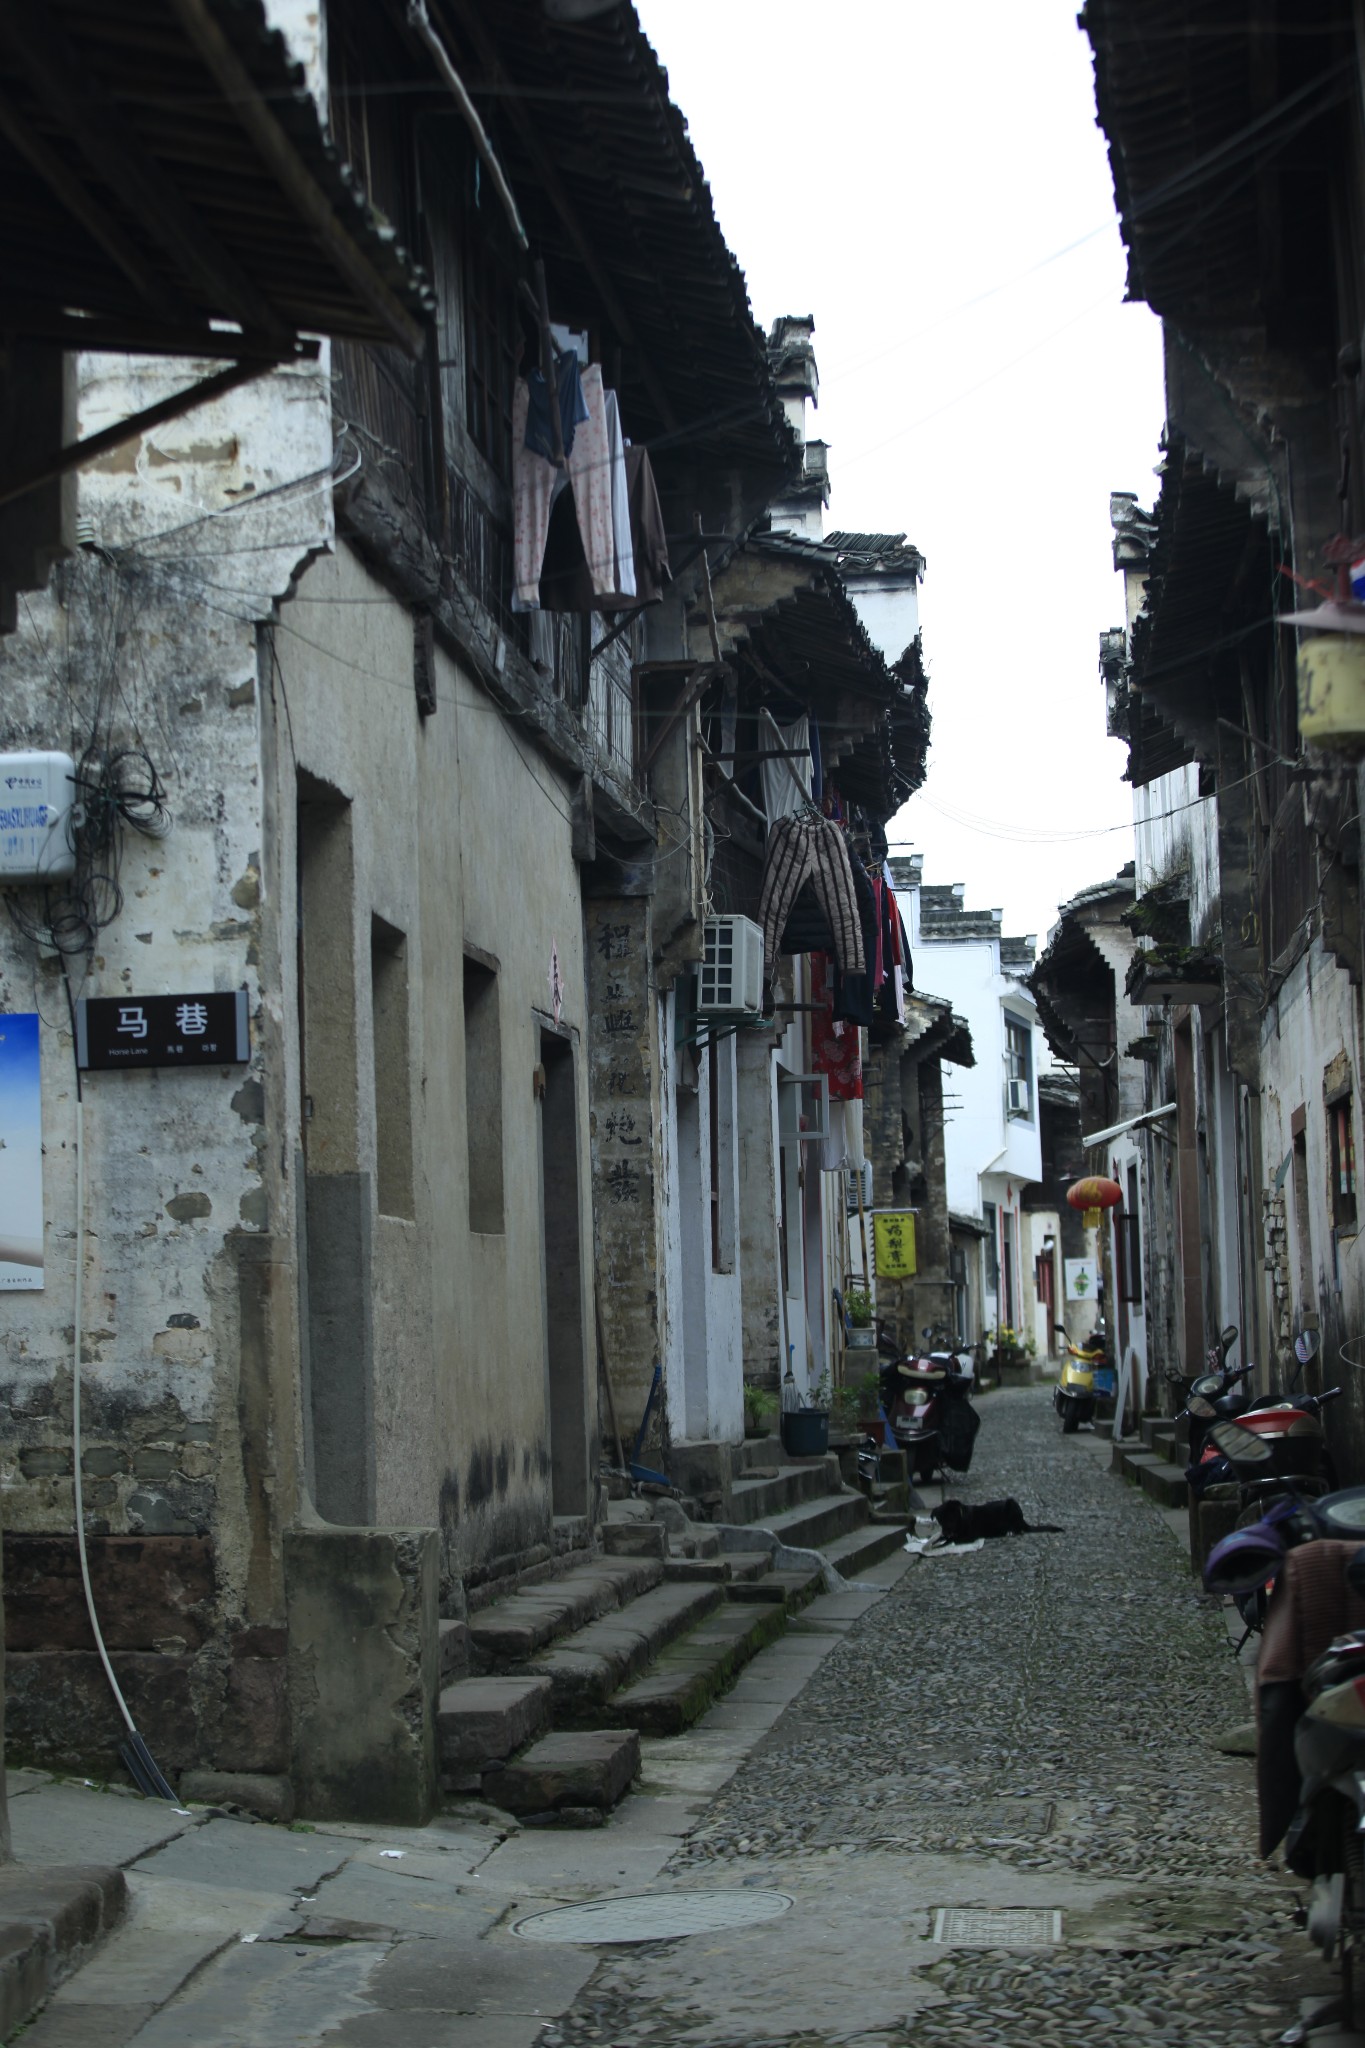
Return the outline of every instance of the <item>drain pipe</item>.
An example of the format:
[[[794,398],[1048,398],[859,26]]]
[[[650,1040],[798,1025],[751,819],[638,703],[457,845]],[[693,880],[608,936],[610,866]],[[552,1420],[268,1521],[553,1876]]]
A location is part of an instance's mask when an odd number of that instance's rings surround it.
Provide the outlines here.
[[[84,1110],[81,1072],[77,1064],[75,1107],[76,1209],[72,1381],[73,1484],[75,1531],[84,1599],[94,1642],[108,1683],[128,1731],[127,1739],[120,1747],[120,1756],[143,1795],[176,1803],[176,1795],[163,1776],[136,1724],[117,1680],[100,1627],[90,1575],[84,1519],[82,1453],[81,1357],[83,1336],[83,1290],[86,1228]],[[74,998],[67,978],[66,991],[71,1013],[74,1056],[76,1045]]]

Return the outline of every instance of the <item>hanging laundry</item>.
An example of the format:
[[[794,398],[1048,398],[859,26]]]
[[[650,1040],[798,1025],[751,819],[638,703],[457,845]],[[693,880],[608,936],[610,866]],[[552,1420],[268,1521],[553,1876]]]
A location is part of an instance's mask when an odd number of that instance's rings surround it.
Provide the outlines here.
[[[874,998],[886,979],[883,955],[884,921],[884,884],[879,876],[870,877],[875,907],[875,927],[873,945],[869,960],[869,968]]]
[[[625,496],[624,449],[620,433],[619,411],[615,415],[614,437],[599,365],[591,364],[582,371],[582,390],[589,416],[580,426],[568,464],[585,557],[597,607],[612,610],[619,594],[613,502],[617,488]],[[632,593],[634,580],[631,563]]]
[[[525,445],[530,393],[525,379],[518,379],[513,392],[513,610],[530,611],[540,606],[539,587],[554,500],[566,484],[565,474],[553,462]]]
[[[830,921],[835,954],[844,972],[862,972],[865,965],[863,940],[848,851],[841,832],[819,815],[779,819],[768,837],[760,899],[760,921],[764,931],[765,980],[771,982],[777,950],[777,940],[802,883],[809,877],[819,901]]]
[[[573,612],[639,608],[661,600],[664,583],[670,575],[663,523],[649,455],[644,448],[627,447],[624,452],[635,591],[615,603],[596,592],[587,564],[573,492],[556,502],[550,522],[540,586],[540,603],[547,610]],[[618,544],[619,528],[616,503],[613,498],[613,547]]]
[[[809,796],[812,764],[809,752],[809,718],[804,715],[790,724],[778,727],[776,734],[764,720],[759,723],[756,736],[756,751],[761,756],[778,756],[760,760],[764,810],[770,823],[803,812]],[[787,768],[794,772],[807,795],[804,799]],[[779,750],[784,750],[794,758],[782,759]]]
[[[830,1100],[844,1102],[862,1099],[863,1085],[860,1032],[856,1027],[836,1024],[832,1011],[832,963],[828,955],[818,953],[810,957],[810,992],[813,1006],[810,1038],[812,1066],[815,1072],[826,1075]]]
[[[650,457],[645,447],[628,446],[625,455],[628,505],[633,545],[637,602],[643,604],[661,601],[664,586],[671,578],[665,528]]]
[[[618,399],[614,390],[604,390],[611,467],[610,475],[614,562],[614,594],[620,605],[608,604],[610,610],[633,604],[636,596],[634,553],[629,514],[629,489]]]
[[[834,951],[833,930],[809,879],[799,891],[785,925],[777,949],[782,954]],[[873,996],[870,977],[865,968],[859,972],[835,972],[834,1016],[868,1027],[873,1022]],[[871,958],[876,934],[875,904],[870,880],[860,860],[851,857],[850,866],[866,960]]]
[[[583,395],[579,357],[571,350],[557,357],[555,372],[563,449],[566,457],[572,452],[578,425],[588,419],[588,408]],[[541,370],[534,367],[527,372],[528,407],[524,432],[517,443],[552,462],[556,459],[547,383]]]
[[[875,1017],[875,1005],[870,976],[867,972],[843,974],[836,968],[834,975],[834,997],[833,1012],[835,1019],[866,1028],[871,1026]]]

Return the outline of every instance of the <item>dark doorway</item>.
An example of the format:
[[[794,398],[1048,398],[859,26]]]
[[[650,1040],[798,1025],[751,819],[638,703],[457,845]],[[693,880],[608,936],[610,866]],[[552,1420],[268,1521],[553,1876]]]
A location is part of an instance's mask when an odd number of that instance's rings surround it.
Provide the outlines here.
[[[561,1516],[586,1514],[589,1496],[589,1409],[586,1380],[587,1350],[585,1343],[575,1061],[571,1040],[542,1030],[539,1049],[544,1079],[540,1108],[540,1136],[544,1314],[553,1513]]]

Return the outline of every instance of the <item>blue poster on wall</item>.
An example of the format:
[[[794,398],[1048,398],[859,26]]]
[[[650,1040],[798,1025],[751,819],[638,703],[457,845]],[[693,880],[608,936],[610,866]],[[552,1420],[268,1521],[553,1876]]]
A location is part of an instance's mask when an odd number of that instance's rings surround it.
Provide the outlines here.
[[[37,1290],[43,1287],[43,1210],[39,1019],[36,1013],[0,1013],[0,1291]]]

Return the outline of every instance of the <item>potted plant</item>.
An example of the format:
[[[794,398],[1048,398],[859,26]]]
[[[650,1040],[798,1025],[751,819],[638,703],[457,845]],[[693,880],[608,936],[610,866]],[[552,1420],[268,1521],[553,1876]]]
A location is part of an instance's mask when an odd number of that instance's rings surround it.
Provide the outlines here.
[[[795,1407],[783,1406],[780,1421],[780,1430],[783,1449],[789,1457],[823,1457],[829,1449],[830,1399],[829,1379],[827,1373],[812,1392],[808,1404]]]
[[[778,1411],[778,1397],[770,1390],[755,1383],[745,1382],[744,1389],[745,1436],[755,1438],[765,1437],[770,1434],[772,1418]]]
[[[1032,1338],[1024,1339],[1013,1326],[999,1325],[992,1334],[994,1348],[992,1362],[999,1369],[1028,1368],[1035,1348]]]
[[[870,1290],[850,1288],[845,1299],[847,1330],[847,1344],[850,1349],[865,1350],[876,1349],[876,1335],[873,1323],[873,1302]]]

